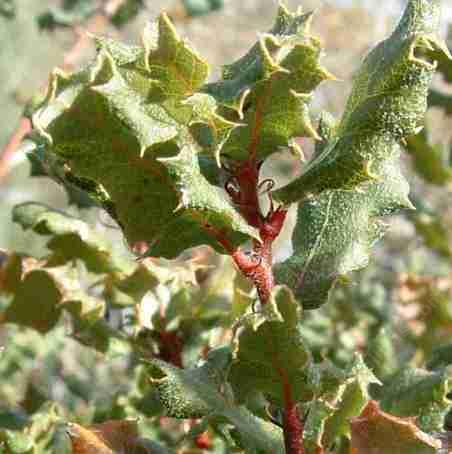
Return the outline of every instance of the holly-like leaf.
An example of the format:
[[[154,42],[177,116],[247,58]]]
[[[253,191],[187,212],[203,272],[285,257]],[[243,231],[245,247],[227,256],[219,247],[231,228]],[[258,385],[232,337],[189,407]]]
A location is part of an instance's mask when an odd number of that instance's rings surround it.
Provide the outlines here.
[[[301,202],[298,207],[297,221],[292,237],[294,248],[294,255],[274,269],[278,282],[289,286],[306,309],[317,308],[327,301],[330,290],[339,279],[345,279],[347,273],[364,267],[368,264],[370,249],[385,234],[386,226],[378,217],[389,214],[401,208],[411,207],[408,197],[408,186],[398,167],[399,152],[395,151],[392,157],[380,163],[378,167],[381,181],[361,184],[360,190],[347,191],[343,190],[324,191],[319,195]]]
[[[302,328],[299,322],[300,318],[298,305],[289,289],[282,287],[275,289],[273,296],[276,309],[283,319],[274,321],[264,321],[255,329],[252,324],[248,324],[243,328],[239,328],[236,341],[233,361],[229,377],[239,399],[243,401],[248,396],[256,392],[263,392],[281,405],[284,401],[284,395],[289,387],[293,400],[298,401],[311,397],[306,385],[306,372],[309,367],[311,359],[310,354],[302,337]]]
[[[308,107],[312,91],[323,81],[335,78],[320,65],[321,46],[319,40],[311,34],[310,25],[312,13],[302,14],[300,10],[292,14],[281,4],[274,27],[253,46],[249,52],[237,61],[223,68],[222,79],[206,86],[205,90],[215,98],[220,104],[234,111],[230,117],[242,124],[233,130],[227,140],[219,146],[217,151],[235,159],[247,159],[248,155],[263,158],[283,147],[289,146],[292,138],[300,136],[318,137],[311,123]],[[227,109],[224,114],[228,116]]]
[[[311,193],[317,193],[327,189],[353,189],[362,182],[382,179],[381,162],[392,158],[400,146],[400,142],[404,137],[416,133],[422,124],[427,105],[428,90],[437,66],[436,53],[442,53],[445,58],[451,58],[446,45],[435,37],[439,26],[440,1],[410,0],[400,23],[391,36],[374,48],[364,60],[355,77],[352,92],[341,120],[327,145],[307,166],[300,177],[276,192],[275,196],[287,203],[297,201]]]
[[[227,370],[230,366],[231,356],[228,348],[210,352],[205,365],[192,369],[181,369],[159,360],[151,360],[149,371],[151,379],[169,416],[179,418],[196,418],[204,416],[225,418],[229,423],[233,424],[238,432],[241,445],[250,450],[246,452],[269,452],[280,454],[284,452],[282,432],[278,427],[262,419],[255,416],[244,407],[233,405],[233,396],[227,393],[228,387],[225,383]]]
[[[106,39],[97,38],[99,53],[94,63],[86,69],[69,77],[57,71],[53,75],[46,100],[33,116],[37,146],[34,153],[44,165],[51,168],[50,175],[57,175],[59,180],[69,181],[87,192],[91,198],[104,207],[122,228],[129,243],[144,242],[149,243],[149,255],[173,258],[188,248],[206,243],[223,252],[212,231],[226,238],[234,246],[259,235],[229,203],[224,193],[208,181],[202,172],[199,155],[200,149],[190,132],[191,125],[206,114],[205,96],[194,96],[206,79],[208,72],[207,64],[183,41],[178,37],[167,17],[163,15],[155,25],[147,28],[143,36],[143,46],[129,46]],[[222,121],[217,118],[219,127],[231,127],[226,120]],[[213,116],[215,108],[208,108]]]
[[[408,195],[408,185],[399,168],[400,140],[405,136],[414,132],[421,122],[425,112],[428,89],[436,65],[428,60],[429,49],[442,49],[442,44],[434,38],[439,18],[439,2],[426,2],[422,0],[411,0],[396,31],[368,55],[356,77],[345,114],[337,127],[330,121],[321,122],[321,131],[327,143],[317,150],[313,159],[302,176],[274,194],[286,202],[295,201],[306,196],[308,192],[316,192],[298,204],[297,222],[292,236],[294,255],[276,267],[277,281],[290,287],[305,308],[317,308],[327,301],[330,290],[338,280],[346,278],[346,274],[364,267],[368,264],[371,247],[383,236],[386,226],[379,218],[405,208],[412,208]]]

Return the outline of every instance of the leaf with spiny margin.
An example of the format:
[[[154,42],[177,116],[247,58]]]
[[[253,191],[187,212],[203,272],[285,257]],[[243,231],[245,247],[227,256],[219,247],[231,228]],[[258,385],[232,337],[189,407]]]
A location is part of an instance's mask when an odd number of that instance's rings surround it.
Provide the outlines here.
[[[350,437],[350,431],[349,418],[358,416],[366,405],[370,398],[369,393],[369,386],[372,384],[380,384],[379,380],[375,377],[371,370],[366,366],[361,356],[357,354],[352,363],[346,368],[345,373],[346,377],[344,382],[339,385],[336,395],[332,403],[335,408],[335,410],[331,417],[326,420],[323,441],[324,445],[328,450],[337,438],[343,436]]]
[[[179,37],[173,25],[166,14],[162,14],[156,23],[149,24],[143,34],[143,42],[145,49],[145,66],[149,73],[149,78],[155,81],[159,94],[165,98],[180,98],[187,97],[195,93],[206,81],[209,74],[209,66],[186,42]]]
[[[381,43],[368,54],[355,77],[352,91],[343,116],[327,146],[310,161],[300,177],[274,193],[276,198],[286,203],[294,202],[303,198],[312,193],[317,193],[329,189],[352,189],[362,182],[382,178],[380,163],[392,156],[403,138],[416,133],[422,124],[427,105],[428,90],[436,69],[435,53],[442,53],[446,58],[450,58],[447,47],[435,37],[439,26],[440,8],[440,0],[410,0],[398,26],[390,37]]]
[[[386,225],[381,221],[380,216],[388,215],[402,208],[412,208],[408,197],[409,187],[399,168],[399,148],[395,146],[391,156],[375,165],[380,177],[378,181],[363,183],[353,191],[339,190],[328,190],[304,200],[298,205],[297,220],[292,236],[294,252],[289,259],[275,267],[275,275],[278,283],[288,285],[305,309],[314,309],[327,302],[330,292],[337,281],[345,278],[346,274],[367,266],[371,247],[382,237],[386,230]]]
[[[433,436],[421,431],[415,424],[413,418],[400,418],[382,411],[376,401],[369,401],[362,413],[357,417],[351,419],[352,443],[352,451],[361,454],[385,454],[389,452],[393,454],[405,454],[409,453],[424,454],[436,454],[442,446],[442,442]]]
[[[216,239],[205,231],[204,226],[208,223],[227,238],[233,247],[253,237],[258,238],[257,233],[227,201],[227,197],[203,176],[201,162],[189,131],[190,124],[204,113],[199,101],[182,87],[177,93],[176,81],[180,72],[192,78],[190,83],[195,90],[205,77],[203,65],[184,43],[172,35],[174,31],[165,18],[160,18],[160,32],[170,40],[166,43],[156,38],[145,36],[145,47],[142,51],[106,40],[97,40],[100,50],[96,61],[86,69],[69,77],[57,72],[53,76],[46,100],[33,116],[33,124],[42,141],[46,140],[43,160],[61,169],[62,179],[70,175],[71,181],[80,186],[94,199],[103,206],[122,228],[129,243],[146,241],[150,246],[149,255],[174,258],[186,249],[205,243],[223,252]],[[147,69],[144,55],[157,65]],[[159,72],[160,65],[168,65],[168,74]],[[165,95],[153,93],[155,82]],[[141,80],[140,75],[146,74],[146,81]],[[187,175],[187,181],[180,180]]]
[[[441,370],[435,371],[428,371],[424,369],[406,368],[402,370],[388,382],[385,385],[382,395],[381,406],[383,410],[396,416],[408,416],[417,417],[416,422],[421,429],[427,432],[439,431],[443,430],[445,417],[452,407],[452,401],[447,397],[451,390],[452,378],[452,367],[449,366]]]
[[[228,396],[221,391],[223,387],[227,388],[225,381],[231,358],[229,349],[223,348],[210,352],[204,365],[191,369],[181,369],[157,359],[150,360],[149,372],[151,381],[156,388],[159,396],[169,416],[177,418],[222,417],[234,425],[239,433],[241,444],[247,448],[249,452],[271,452],[277,454],[284,454],[283,436],[280,428],[262,419],[255,416],[244,407],[231,405],[232,396]]]
[[[300,317],[298,303],[294,300],[292,292],[288,288],[282,287],[276,287],[272,295],[278,312],[281,316],[281,320],[266,320],[255,329],[250,323],[239,329],[235,340],[234,359],[232,363],[229,379],[239,400],[243,401],[252,392],[261,391],[278,403],[284,402],[285,387],[289,385],[294,401],[304,400],[311,397],[311,392],[306,390],[306,373],[311,361],[310,353],[306,346],[302,336],[302,328],[299,323]]]
[[[274,27],[260,38],[259,42],[244,56],[236,62],[223,68],[222,80],[207,85],[204,90],[215,98],[223,108],[221,112],[225,117],[241,124],[232,131],[226,141],[217,145],[217,160],[220,152],[234,159],[246,160],[250,154],[262,159],[282,147],[290,146],[292,138],[300,136],[318,137],[311,123],[308,107],[313,90],[323,81],[334,78],[331,74],[320,65],[321,47],[319,40],[311,35],[310,26],[312,14],[291,13],[281,4]]]

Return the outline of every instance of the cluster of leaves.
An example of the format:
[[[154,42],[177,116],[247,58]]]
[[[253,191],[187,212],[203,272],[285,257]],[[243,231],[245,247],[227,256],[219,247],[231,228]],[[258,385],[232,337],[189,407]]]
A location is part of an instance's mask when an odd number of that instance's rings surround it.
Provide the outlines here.
[[[303,422],[303,442],[306,453],[355,451],[361,453],[434,453],[447,446],[448,415],[451,410],[450,312],[451,282],[407,276],[397,282],[399,302],[422,308],[402,325],[395,315],[384,282],[363,276],[360,286],[336,289],[331,303],[325,306],[334,284],[344,282],[347,273],[367,266],[370,248],[387,229],[380,217],[411,206],[406,182],[397,164],[403,139],[417,132],[423,121],[428,92],[438,59],[446,62],[450,55],[435,35],[439,19],[439,1],[411,0],[397,30],[366,57],[358,73],[343,117],[338,122],[324,112],[316,129],[310,119],[309,104],[313,90],[322,82],[334,78],[320,63],[321,46],[310,30],[311,15],[280,8],[274,27],[239,61],[224,68],[220,81],[208,83],[208,64],[179,37],[165,14],[144,32],[142,46],[128,46],[106,38],[97,38],[98,56],[92,64],[73,76],[54,71],[46,99],[33,114],[34,165],[56,180],[84,192],[115,219],[130,246],[147,249],[140,261],[107,241],[82,220],[32,202],[15,207],[13,217],[23,228],[48,238],[46,255],[38,259],[21,254],[5,253],[0,260],[0,322],[29,328],[50,336],[64,326],[72,338],[102,355],[106,363],[119,356],[129,371],[126,384],[92,411],[61,410],[43,390],[28,385],[22,400],[6,398],[34,415],[6,408],[0,411],[0,446],[9,453],[68,452],[70,436],[73,452],[169,452],[182,446],[199,450],[207,447],[214,452],[284,453],[283,410],[288,398],[297,403]],[[221,187],[228,177],[225,162],[246,162],[250,153],[263,161],[282,146],[300,152],[293,140],[302,135],[318,140],[314,155],[294,182],[273,192],[273,198],[284,204],[297,203],[297,221],[292,237],[294,255],[275,267],[278,283],[265,307],[257,308],[255,290],[234,269],[230,260],[203,248],[193,250],[191,260],[174,259],[195,246],[210,246],[221,254],[227,252],[218,234],[235,248],[261,238]],[[1,375],[13,377],[27,352],[7,348],[0,358]],[[191,421],[182,437],[174,435],[174,418]],[[136,424],[127,417],[140,418],[139,436]],[[72,381],[63,371],[65,387]]]

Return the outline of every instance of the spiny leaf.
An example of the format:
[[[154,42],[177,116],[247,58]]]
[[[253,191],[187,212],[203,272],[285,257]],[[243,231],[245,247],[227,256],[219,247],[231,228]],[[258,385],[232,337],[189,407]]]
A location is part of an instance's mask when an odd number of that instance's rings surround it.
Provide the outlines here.
[[[343,116],[333,136],[321,154],[317,155],[308,165],[301,176],[287,186],[277,191],[274,196],[287,203],[297,201],[313,192],[317,193],[327,189],[351,189],[363,182],[382,178],[380,162],[392,157],[399,147],[399,143],[404,137],[416,133],[422,124],[427,105],[428,90],[437,65],[432,59],[436,58],[435,53],[442,53],[446,58],[450,58],[447,47],[435,37],[439,24],[440,1],[410,0],[401,21],[392,35],[369,53],[355,77],[353,89]]]
[[[317,137],[316,132],[311,123],[308,108],[311,92],[323,81],[334,77],[320,65],[321,46],[319,40],[311,35],[310,26],[312,14],[290,13],[285,7],[280,6],[276,23],[269,33],[263,35],[247,54],[233,64],[224,67],[222,80],[205,86],[205,90],[210,94],[222,105],[235,111],[231,114],[224,108],[224,115],[242,123],[233,130],[226,141],[218,146],[217,153],[222,153],[235,159],[246,159],[249,155],[263,158],[283,147],[289,146],[292,138],[299,136]]]
[[[351,419],[352,443],[352,447],[358,454],[384,454],[388,452],[395,454],[404,454],[408,453],[425,454],[436,454],[442,446],[442,442],[430,435],[420,430],[414,423],[413,418],[400,418],[384,412],[379,407],[378,403],[370,400],[360,416]]]
[[[250,324],[245,325],[242,331],[238,331],[233,361],[229,378],[240,400],[245,400],[245,397],[255,392],[263,392],[280,404],[284,401],[284,392],[286,388],[290,388],[293,399],[297,401],[311,397],[306,389],[306,374],[311,358],[301,334],[302,328],[299,323],[298,305],[289,289],[281,287],[275,289],[273,296],[277,310],[281,314],[282,320],[278,321],[265,321],[256,329]]]
[[[325,303],[334,284],[351,272],[367,266],[371,248],[384,234],[386,226],[379,218],[405,208],[412,208],[408,195],[408,185],[399,168],[400,141],[403,137],[416,131],[425,112],[428,88],[436,66],[428,60],[429,49],[443,49],[442,44],[432,36],[438,26],[439,6],[438,1],[411,0],[398,27],[392,35],[369,54],[357,75],[345,114],[337,127],[331,120],[321,122],[321,132],[328,143],[317,149],[312,162],[302,176],[274,194],[287,203],[305,197],[298,205],[297,222],[293,234],[294,255],[276,267],[277,282],[291,287],[304,308],[314,309]],[[309,192],[317,193],[306,197]]]
[[[330,291],[336,282],[350,272],[368,266],[370,248],[382,237],[386,230],[386,226],[379,218],[402,208],[411,206],[408,197],[408,186],[398,167],[399,151],[395,149],[392,157],[379,163],[378,168],[381,179],[376,182],[362,184],[359,190],[347,191],[343,190],[325,191],[300,203],[298,207],[297,222],[292,236],[294,255],[274,269],[278,283],[289,285],[305,309],[315,309],[326,302]]]
[[[213,417],[218,416],[224,417],[235,426],[240,435],[240,439],[244,446],[251,450],[280,454],[284,452],[282,436],[282,432],[279,428],[268,422],[255,416],[244,407],[231,405],[232,396],[223,394],[221,388],[228,389],[225,385],[226,374],[231,360],[229,349],[221,349],[210,353],[205,364],[197,368],[191,369],[180,369],[159,360],[151,359],[149,371],[151,379],[169,416],[180,418],[191,418],[205,416]]]
[[[143,36],[143,42],[146,50],[145,61],[146,68],[149,70],[149,77],[157,82],[157,86],[159,91],[163,97],[186,97],[195,93],[205,82],[208,76],[209,70],[208,64],[179,37],[173,25],[165,14],[162,14],[156,24],[149,25]]]
[[[232,127],[228,122],[217,116],[206,95],[195,94],[207,76],[207,65],[176,34],[167,17],[162,15],[157,25],[146,30],[143,39],[143,47],[129,46],[107,39],[97,38],[99,52],[96,61],[86,69],[69,77],[57,71],[53,75],[46,100],[32,117],[39,144],[33,153],[39,156],[39,160],[52,169],[49,173],[60,181],[69,181],[84,190],[118,222],[130,243],[143,242],[150,244],[149,255],[173,258],[188,248],[202,244],[208,244],[223,252],[216,239],[206,228],[210,228],[227,239],[234,246],[258,234],[227,201],[226,197],[204,177],[199,152],[190,131],[193,124],[207,116],[219,129]]]

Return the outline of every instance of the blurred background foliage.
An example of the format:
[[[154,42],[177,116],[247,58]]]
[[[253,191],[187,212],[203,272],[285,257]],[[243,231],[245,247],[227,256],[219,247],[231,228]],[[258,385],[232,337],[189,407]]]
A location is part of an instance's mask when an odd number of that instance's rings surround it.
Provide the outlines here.
[[[189,253],[171,265],[157,260],[151,266],[137,265],[106,213],[69,204],[68,194],[56,183],[45,177],[29,178],[31,165],[23,156],[12,153],[6,158],[7,144],[21,125],[21,117],[30,102],[41,96],[50,72],[56,66],[74,70],[84,64],[96,51],[85,30],[134,42],[147,21],[165,9],[175,22],[180,34],[187,37],[215,68],[212,78],[218,73],[220,64],[235,59],[255,40],[256,31],[268,29],[276,10],[273,0],[185,0],[97,0],[0,0],[0,150],[5,150],[0,157],[0,264],[32,270],[35,265],[19,253],[41,257],[49,264],[57,261],[61,273],[70,268],[75,277],[67,278],[67,294],[54,296],[51,281],[43,294],[65,301],[78,301],[79,312],[54,314],[55,325],[43,326],[40,313],[31,322],[32,329],[4,323],[17,320],[5,318],[0,326],[0,441],[20,433],[28,436],[15,440],[16,452],[29,452],[28,440],[33,439],[40,452],[70,452],[68,442],[58,423],[69,419],[84,425],[117,418],[140,417],[140,433],[170,448],[177,446],[180,452],[203,452],[199,436],[205,428],[168,418],[153,418],[161,409],[131,351],[150,348],[159,358],[184,366],[194,366],[210,349],[223,343],[232,335],[224,327],[241,314],[250,302],[250,289],[234,273],[231,263],[203,248]],[[391,232],[378,247],[370,266],[350,283],[335,290],[331,303],[305,315],[303,334],[318,361],[324,358],[341,367],[349,363],[356,352],[361,352],[377,377],[385,382],[407,364],[433,371],[443,370],[452,360],[452,67],[440,61],[440,70],[430,96],[425,130],[407,139],[404,163],[417,211],[393,218]],[[318,10],[312,27],[325,43],[324,65],[342,80],[324,85],[315,93],[314,111],[327,110],[339,116],[350,88],[351,76],[368,49],[385,36],[406,2],[393,0],[337,1],[304,0],[301,6]],[[51,245],[74,240],[74,232],[63,227],[64,219],[48,221],[44,230],[16,209],[16,223],[12,223],[12,206],[31,200],[41,202],[87,221],[94,234],[89,250],[79,252],[79,256],[56,257]],[[265,170],[287,181],[298,169],[298,164],[287,157],[269,162]],[[209,438],[211,452],[229,452],[222,438]],[[444,2],[444,37],[452,20],[452,6]],[[132,330],[143,330],[132,347],[122,336]],[[279,241],[278,257],[288,256],[287,233]],[[28,294],[23,281],[23,301],[31,301],[38,296]],[[0,275],[14,280],[14,268]],[[452,414],[448,415],[445,428],[452,431]],[[285,2],[293,9],[300,2],[293,0]],[[300,143],[308,156],[310,143]],[[118,266],[116,254],[128,263]],[[452,50],[452,34],[449,30],[449,46]],[[102,265],[90,269],[93,260]]]

